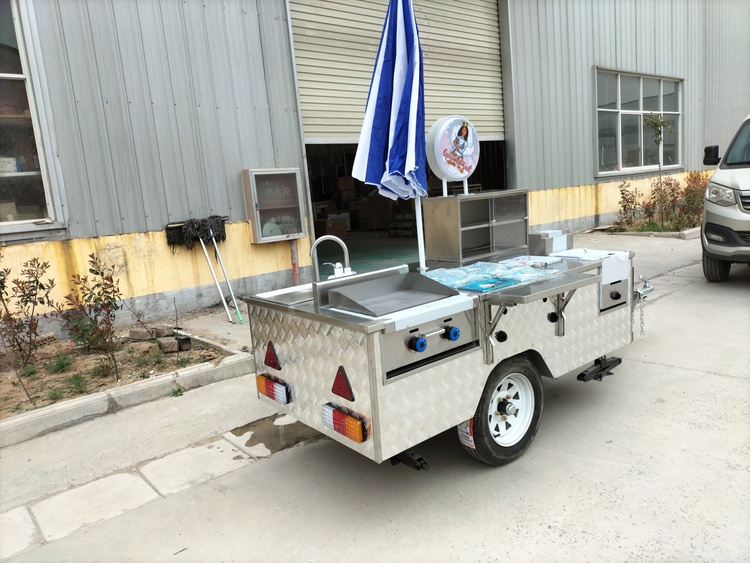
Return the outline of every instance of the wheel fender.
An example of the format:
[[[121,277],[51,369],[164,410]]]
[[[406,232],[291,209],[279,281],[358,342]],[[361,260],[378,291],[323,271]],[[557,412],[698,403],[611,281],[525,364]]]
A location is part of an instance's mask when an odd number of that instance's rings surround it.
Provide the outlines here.
[[[536,349],[528,349],[515,355],[504,358],[498,364],[498,365],[504,362],[509,361],[515,358],[525,358],[533,364],[541,376],[550,378],[554,378],[551,371],[543,357]]]

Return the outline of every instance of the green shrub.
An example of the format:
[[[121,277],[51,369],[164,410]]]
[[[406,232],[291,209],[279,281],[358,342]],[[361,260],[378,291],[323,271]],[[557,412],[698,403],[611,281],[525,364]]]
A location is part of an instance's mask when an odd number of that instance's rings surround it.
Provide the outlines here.
[[[53,362],[47,363],[44,367],[47,372],[52,373],[60,373],[68,371],[73,364],[73,358],[65,354],[56,354]]]
[[[65,296],[64,303],[54,303],[55,315],[61,322],[63,330],[68,333],[72,340],[90,350],[98,350],[105,354],[113,368],[115,379],[120,379],[116,353],[119,346],[115,338],[115,324],[117,311],[122,308],[119,281],[114,278],[114,267],[106,265],[95,254],[91,254],[88,261],[91,280],[88,275],[73,274],[71,281],[74,290]]]
[[[671,177],[653,179],[651,193],[647,199],[636,189],[631,189],[629,182],[622,182],[619,187],[620,193],[620,207],[613,231],[660,232],[680,231],[700,225],[703,208],[704,195],[709,176],[701,172],[692,172],[686,175],[686,188],[681,188],[679,181]]]
[[[85,378],[82,374],[78,373],[73,375],[66,380],[66,385],[74,392],[82,394],[86,392],[87,383]]]
[[[37,366],[33,364],[28,364],[18,370],[18,375],[22,377],[29,377],[35,375],[38,371]]]
[[[91,369],[90,373],[91,377],[102,378],[112,377],[112,367],[107,360],[101,360],[98,364]]]
[[[176,361],[176,365],[179,369],[180,368],[187,366],[193,361],[191,356],[187,355],[189,356],[185,356],[179,357]]]
[[[162,351],[158,351],[158,352],[152,355],[147,356],[138,358],[135,361],[136,366],[140,367],[149,366],[157,366],[163,363],[164,359],[164,354]]]
[[[51,265],[47,262],[42,262],[36,257],[23,263],[19,278],[10,279],[11,270],[7,268],[0,270],[0,339],[17,367],[24,367],[29,363],[36,349],[39,332],[39,320],[43,315],[37,314],[37,307],[50,304],[49,295],[55,284],[53,278],[44,282],[42,278]]]
[[[60,400],[63,396],[63,392],[61,389],[57,388],[53,388],[47,391],[47,399],[51,401],[55,401]]]
[[[633,228],[635,224],[643,214],[643,207],[640,201],[643,195],[637,188],[631,190],[630,183],[623,181],[618,188],[620,192],[620,209],[618,213],[617,226],[624,230],[629,230]]]

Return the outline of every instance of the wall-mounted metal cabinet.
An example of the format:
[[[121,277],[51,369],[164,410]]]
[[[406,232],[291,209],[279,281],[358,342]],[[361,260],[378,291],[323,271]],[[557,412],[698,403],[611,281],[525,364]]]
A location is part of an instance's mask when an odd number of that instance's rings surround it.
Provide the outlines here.
[[[490,261],[528,253],[528,195],[526,190],[510,190],[424,199],[423,204],[426,260],[462,265],[478,261]]]
[[[246,169],[242,171],[245,200],[248,217],[252,224],[253,243],[264,243],[305,237],[307,234],[300,171],[296,167],[286,169],[266,169],[252,170]]]

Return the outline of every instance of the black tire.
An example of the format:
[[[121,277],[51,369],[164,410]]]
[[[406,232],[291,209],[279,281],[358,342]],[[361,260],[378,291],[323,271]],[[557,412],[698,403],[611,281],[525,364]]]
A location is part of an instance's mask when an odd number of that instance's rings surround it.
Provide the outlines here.
[[[463,446],[473,457],[489,465],[500,466],[513,461],[521,456],[531,444],[539,427],[543,410],[543,389],[540,376],[534,365],[527,358],[517,357],[505,361],[496,366],[490,374],[475,414],[470,424],[473,440],[462,439]],[[459,427],[459,436],[468,429]],[[509,413],[514,407],[516,413]]]
[[[725,282],[728,278],[731,266],[731,262],[724,260],[714,258],[707,255],[704,251],[702,262],[704,275],[707,281],[712,282]]]

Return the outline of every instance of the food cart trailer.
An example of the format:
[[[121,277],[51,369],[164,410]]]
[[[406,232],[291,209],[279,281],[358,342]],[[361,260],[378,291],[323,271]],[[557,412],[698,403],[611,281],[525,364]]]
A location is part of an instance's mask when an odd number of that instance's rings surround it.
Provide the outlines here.
[[[633,253],[564,248],[544,257],[528,255],[527,194],[523,189],[425,199],[425,225],[439,225],[443,234],[426,233],[428,270],[404,265],[265,292],[246,298],[256,369],[257,392],[261,400],[374,461],[401,460],[418,469],[427,464],[410,450],[425,440],[455,426],[462,445],[472,456],[490,465],[501,465],[516,459],[528,448],[539,426],[543,408],[542,377],[557,378],[571,373],[583,381],[599,379],[622,360],[607,355],[633,341],[634,308],[652,290],[647,281],[637,289],[633,279]],[[432,212],[442,220],[431,221]]]

